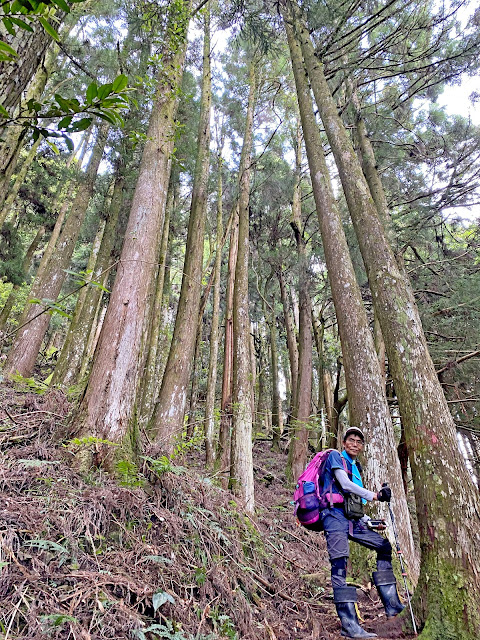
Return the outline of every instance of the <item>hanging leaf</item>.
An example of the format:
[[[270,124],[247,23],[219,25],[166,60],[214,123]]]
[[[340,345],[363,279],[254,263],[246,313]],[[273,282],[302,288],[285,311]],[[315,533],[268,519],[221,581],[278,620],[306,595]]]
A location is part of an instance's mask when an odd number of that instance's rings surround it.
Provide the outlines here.
[[[0,51],[4,51],[5,52],[11,56],[17,56],[17,53],[11,46],[4,42],[5,41],[0,40]]]
[[[86,99],[88,104],[92,103],[93,99],[97,97],[98,89],[96,82],[92,82],[88,87],[86,93]]]
[[[67,13],[71,12],[70,11],[70,8],[66,1],[64,0],[51,0],[53,4],[57,6]]]
[[[48,33],[55,41],[59,42],[59,36],[57,32],[53,27],[45,18],[41,17],[39,17],[39,21],[43,27],[47,34]]]
[[[16,32],[13,26],[12,20],[10,18],[4,17],[2,20],[3,23],[8,32],[9,33],[13,36],[15,36]]]
[[[67,116],[63,118],[58,122],[57,129],[62,129],[67,128],[70,124],[73,118],[73,116]]]
[[[72,132],[78,132],[86,130],[91,124],[92,122],[92,118],[90,117],[86,117],[88,118],[83,118],[78,121],[75,122],[70,126],[69,131]]]
[[[111,82],[106,84],[102,85],[98,88],[98,90],[97,94],[99,99],[102,100],[108,96],[112,91],[113,86]]]
[[[128,82],[128,78],[124,74],[120,74],[122,75],[117,76],[112,85],[112,88],[113,92],[117,92],[118,93],[120,92],[127,87]]]
[[[20,28],[30,32],[34,32],[34,29],[28,23],[21,19],[13,17],[10,17],[11,22],[12,22]]]
[[[53,150],[56,155],[60,155],[60,152],[57,146],[52,142],[47,139],[46,142],[51,149]]]

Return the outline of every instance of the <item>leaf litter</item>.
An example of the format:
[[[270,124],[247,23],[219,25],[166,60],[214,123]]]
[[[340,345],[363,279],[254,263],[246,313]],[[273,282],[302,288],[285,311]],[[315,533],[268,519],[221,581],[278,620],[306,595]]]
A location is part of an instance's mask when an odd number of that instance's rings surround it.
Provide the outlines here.
[[[204,478],[202,452],[186,454],[182,472],[140,473],[124,487],[99,469],[83,475],[71,468],[71,453],[59,442],[66,436],[70,404],[63,393],[55,389],[39,395],[3,382],[0,389],[0,631],[1,640],[51,638],[61,640],[137,639],[204,640],[227,639],[264,640],[335,640],[341,638],[330,587],[329,566],[323,536],[297,527],[292,514],[291,494],[285,478],[286,454],[272,452],[268,440],[255,443],[256,517],[247,517],[231,494],[217,485],[215,476]],[[401,619],[386,621],[375,590],[368,585],[359,591],[359,610],[365,628],[391,640],[408,637]]]

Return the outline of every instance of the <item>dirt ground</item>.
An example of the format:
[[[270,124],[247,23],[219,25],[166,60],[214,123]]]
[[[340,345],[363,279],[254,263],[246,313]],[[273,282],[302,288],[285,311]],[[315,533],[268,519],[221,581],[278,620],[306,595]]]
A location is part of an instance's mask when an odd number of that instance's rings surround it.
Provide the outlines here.
[[[68,431],[70,404],[59,390],[42,395],[4,383],[0,388],[0,636],[1,640],[46,638],[95,640],[104,638],[194,640],[213,640],[217,638],[256,640],[335,640],[342,637],[332,598],[324,536],[298,527],[292,514],[292,491],[285,486],[286,453],[272,453],[268,440],[255,443],[255,451],[256,517],[246,518],[231,494],[219,487],[216,477],[204,478],[202,452],[193,448],[172,463],[145,461],[137,467],[125,463],[117,468],[121,483],[97,469],[84,476],[73,469],[75,446],[63,439]],[[359,612],[365,628],[388,640],[411,637],[403,631],[402,617],[387,622],[374,587],[359,584]]]

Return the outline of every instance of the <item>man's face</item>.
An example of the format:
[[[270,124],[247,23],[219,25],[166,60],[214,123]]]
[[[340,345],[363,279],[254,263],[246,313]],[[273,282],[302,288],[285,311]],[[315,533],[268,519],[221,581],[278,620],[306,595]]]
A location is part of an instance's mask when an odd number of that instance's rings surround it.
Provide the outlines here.
[[[354,458],[360,453],[363,448],[364,443],[360,437],[352,434],[348,436],[344,442],[344,447],[346,452],[350,457]]]

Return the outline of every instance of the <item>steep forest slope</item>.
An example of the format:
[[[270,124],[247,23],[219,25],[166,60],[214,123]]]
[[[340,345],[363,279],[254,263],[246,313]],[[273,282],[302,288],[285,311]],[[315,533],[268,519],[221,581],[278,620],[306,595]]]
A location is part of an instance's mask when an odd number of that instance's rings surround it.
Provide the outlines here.
[[[132,466],[119,467],[120,483],[97,471],[83,476],[70,467],[74,446],[94,446],[96,442],[56,445],[68,419],[69,404],[62,392],[52,391],[42,395],[3,384],[1,389],[0,438],[2,448],[0,502],[1,581],[0,638],[75,638],[81,639],[120,638],[188,640],[232,638],[280,640],[310,638],[319,640],[341,638],[332,600],[328,564],[323,536],[296,527],[290,506],[291,494],[285,479],[286,453],[272,453],[270,441],[259,441],[255,446],[256,517],[246,517],[229,492],[220,488],[215,477],[201,476],[202,451],[186,446],[184,455],[173,462],[145,460],[142,469]],[[360,612],[367,628],[386,638],[405,637],[400,620],[387,622],[375,591],[368,584],[359,589]]]

